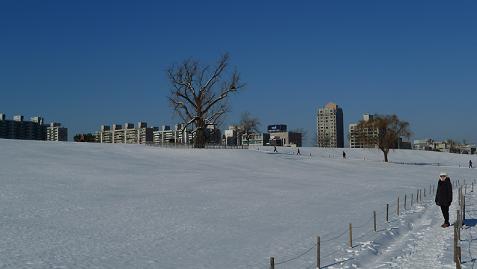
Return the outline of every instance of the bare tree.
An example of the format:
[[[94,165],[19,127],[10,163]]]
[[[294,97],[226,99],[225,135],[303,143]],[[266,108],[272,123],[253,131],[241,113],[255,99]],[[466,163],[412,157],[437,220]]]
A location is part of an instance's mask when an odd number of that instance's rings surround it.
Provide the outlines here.
[[[237,92],[245,86],[240,80],[240,74],[235,70],[228,76],[227,71],[229,63],[229,54],[224,54],[214,67],[208,66],[203,66],[197,61],[189,59],[177,66],[170,67],[167,72],[171,85],[171,89],[169,99],[171,105],[176,113],[184,122],[183,130],[190,126],[193,126],[194,140],[194,147],[199,148],[204,148],[206,143],[206,128],[208,124],[216,124],[229,109],[227,101],[230,94]]]
[[[260,126],[260,122],[258,118],[254,117],[251,116],[249,112],[246,112],[242,113],[241,118],[239,125],[239,135],[241,135],[245,134],[245,137],[247,142],[247,146],[249,145],[249,141],[251,137],[254,133],[258,133],[259,131],[258,127]]]
[[[408,138],[411,136],[411,132],[409,128],[409,123],[405,121],[401,121],[396,115],[376,115],[373,118],[366,121],[363,120],[358,123],[357,127],[359,136],[358,138],[362,144],[367,145],[372,141],[377,141],[377,147],[383,152],[384,156],[384,161],[388,163],[388,156],[389,150],[397,147],[400,139],[403,137]],[[364,130],[377,130],[377,139],[368,135],[373,132],[363,131]]]

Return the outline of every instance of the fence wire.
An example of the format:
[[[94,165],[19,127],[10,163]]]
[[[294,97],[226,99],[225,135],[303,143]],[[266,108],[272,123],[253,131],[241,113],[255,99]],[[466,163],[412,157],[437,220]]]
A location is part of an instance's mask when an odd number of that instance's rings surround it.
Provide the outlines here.
[[[281,262],[278,262],[274,264],[276,265],[280,265],[284,264],[297,260],[302,257],[309,253],[318,246],[316,245],[318,244],[314,244],[313,246],[304,252],[292,258],[290,258]]]

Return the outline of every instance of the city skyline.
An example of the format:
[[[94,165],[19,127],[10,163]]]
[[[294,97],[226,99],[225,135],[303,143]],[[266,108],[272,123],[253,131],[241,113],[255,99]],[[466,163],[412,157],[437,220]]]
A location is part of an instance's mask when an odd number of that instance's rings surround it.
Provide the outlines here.
[[[1,3],[0,12],[0,55],[1,89],[0,110],[8,115],[40,115],[51,121],[60,122],[69,128],[70,139],[76,133],[95,132],[100,124],[145,121],[155,126],[178,123],[167,103],[169,87],[165,72],[168,67],[190,57],[212,65],[224,51],[230,52],[232,65],[237,67],[247,85],[243,92],[231,98],[232,112],[226,117],[224,126],[238,122],[241,113],[247,111],[261,120],[262,132],[268,124],[285,123],[291,129],[302,128],[308,131],[308,137],[314,137],[316,110],[328,102],[338,103],[344,110],[345,135],[350,123],[358,121],[364,113],[395,114],[410,123],[416,139],[428,138],[466,140],[475,144],[477,129],[470,116],[477,114],[475,85],[477,30],[476,3],[419,2],[381,3],[370,1],[355,3],[319,3],[285,4],[268,2],[258,3],[225,4],[221,2],[145,3],[140,5],[124,4],[55,2],[43,3],[28,2]]]

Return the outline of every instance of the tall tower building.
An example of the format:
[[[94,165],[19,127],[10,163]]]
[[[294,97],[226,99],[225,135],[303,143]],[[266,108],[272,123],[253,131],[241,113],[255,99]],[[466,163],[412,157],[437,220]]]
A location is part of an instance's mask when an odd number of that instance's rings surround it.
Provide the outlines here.
[[[326,147],[343,148],[344,144],[343,109],[334,103],[329,103],[324,107],[318,109],[317,114],[317,143],[319,147]]]

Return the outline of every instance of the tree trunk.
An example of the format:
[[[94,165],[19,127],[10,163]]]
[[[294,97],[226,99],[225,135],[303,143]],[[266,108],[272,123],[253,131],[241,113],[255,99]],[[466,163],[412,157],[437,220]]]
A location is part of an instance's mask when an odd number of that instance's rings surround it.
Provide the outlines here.
[[[387,162],[388,162],[388,152],[384,151],[383,150],[384,156],[384,161]]]
[[[205,130],[205,123],[202,121],[198,121],[197,124],[197,130],[195,135],[194,144],[194,148],[205,148],[206,141]]]

